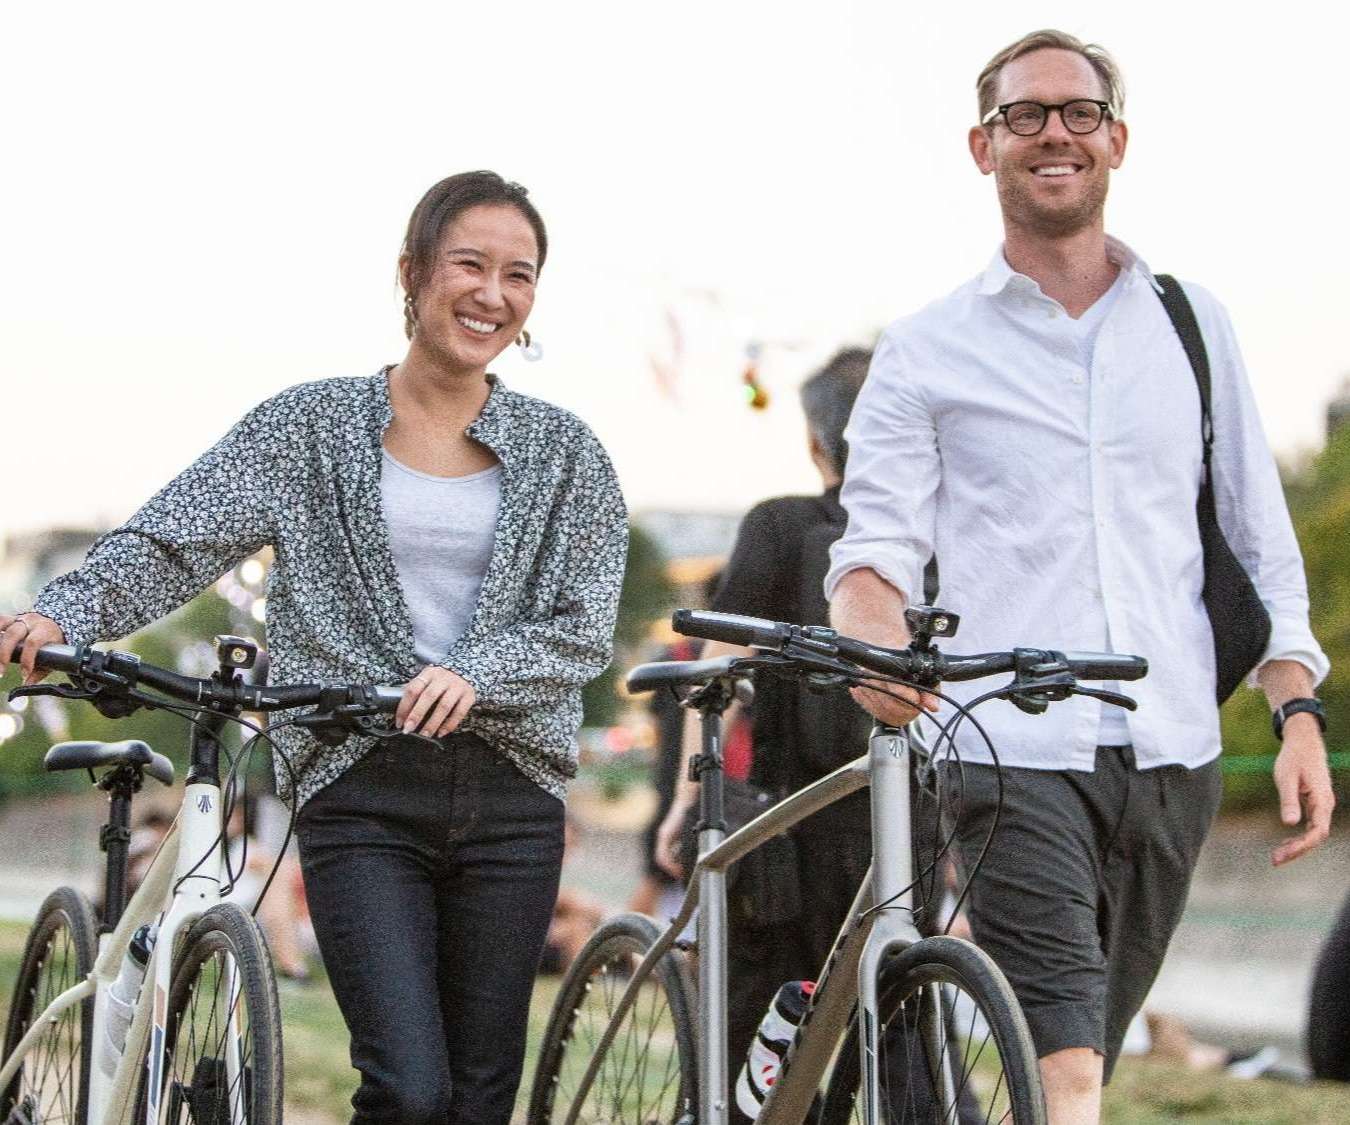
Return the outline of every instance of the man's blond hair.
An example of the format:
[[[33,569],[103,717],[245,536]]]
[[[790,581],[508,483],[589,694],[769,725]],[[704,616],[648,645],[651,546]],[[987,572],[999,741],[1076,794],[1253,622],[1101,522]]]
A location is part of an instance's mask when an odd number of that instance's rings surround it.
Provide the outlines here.
[[[1092,65],[1101,82],[1105,100],[1108,104],[1112,117],[1119,119],[1123,113],[1124,93],[1123,79],[1119,68],[1112,56],[1102,47],[1096,44],[1086,44],[1070,34],[1053,29],[1042,29],[1028,34],[995,54],[982,70],[977,80],[978,120],[983,122],[987,114],[995,108],[998,82],[1002,68],[1014,59],[1038,50],[1055,49],[1070,51],[1082,56]]]

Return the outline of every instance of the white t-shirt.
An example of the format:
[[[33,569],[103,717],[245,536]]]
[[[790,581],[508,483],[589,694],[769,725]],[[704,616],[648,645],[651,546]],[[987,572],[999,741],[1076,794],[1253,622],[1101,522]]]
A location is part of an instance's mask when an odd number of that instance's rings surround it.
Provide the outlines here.
[[[384,450],[381,477],[382,508],[401,587],[414,630],[414,649],[418,659],[428,664],[438,663],[468,628],[492,553],[500,496],[501,464],[471,475],[450,478],[421,473],[400,463]]]

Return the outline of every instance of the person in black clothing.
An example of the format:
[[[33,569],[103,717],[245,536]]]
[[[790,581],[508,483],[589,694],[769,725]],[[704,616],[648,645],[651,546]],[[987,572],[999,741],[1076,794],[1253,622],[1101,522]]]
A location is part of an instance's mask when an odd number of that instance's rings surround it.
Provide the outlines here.
[[[825,487],[819,496],[783,496],[759,503],[745,515],[711,609],[782,621],[826,625],[829,617],[823,589],[830,544],[843,533],[846,516],[838,500],[846,452],[843,431],[872,357],[864,348],[845,348],[801,387],[801,400],[808,427],[810,454]],[[764,927],[731,915],[729,937],[729,1071],[734,1081],[759,1022],[779,986],[788,980],[815,979],[870,862],[868,793],[864,790],[826,808],[793,829],[803,906],[796,919]],[[786,795],[864,753],[871,719],[843,692],[816,694],[784,678],[760,677],[752,706],[753,760],[749,782],[776,796]],[[657,859],[671,874],[682,875],[678,858],[680,830],[698,789],[682,769],[676,797],[658,833]],[[687,712],[684,747],[688,757],[699,744],[697,716]],[[713,640],[705,645],[703,658],[750,651]]]

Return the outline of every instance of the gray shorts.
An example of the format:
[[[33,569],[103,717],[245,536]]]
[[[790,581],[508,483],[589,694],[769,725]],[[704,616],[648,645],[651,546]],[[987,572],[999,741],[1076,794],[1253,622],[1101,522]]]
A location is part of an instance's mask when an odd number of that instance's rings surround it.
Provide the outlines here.
[[[1145,1000],[1183,911],[1193,867],[1220,800],[1222,784],[1218,759],[1194,770],[1175,765],[1139,771],[1130,747],[1099,747],[1094,772],[1003,768],[1003,801],[997,832],[973,883],[967,903],[974,940],[991,955],[1008,978],[1025,1012],[1038,1056],[1066,1048],[1091,1047],[1104,1056],[1108,1079],[1128,1025]],[[966,764],[963,770],[948,762],[943,767],[946,813],[960,812],[956,849],[963,868],[974,861],[988,834],[999,795],[993,766]]]

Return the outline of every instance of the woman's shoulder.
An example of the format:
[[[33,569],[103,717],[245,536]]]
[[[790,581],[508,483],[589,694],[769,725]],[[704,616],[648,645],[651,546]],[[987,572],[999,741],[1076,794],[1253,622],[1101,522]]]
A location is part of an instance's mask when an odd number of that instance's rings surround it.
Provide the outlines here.
[[[354,377],[333,377],[295,384],[272,395],[250,410],[241,423],[241,431],[260,441],[271,437],[290,442],[330,438],[347,441],[378,423],[382,411],[388,411],[388,400],[382,375]]]
[[[574,413],[556,404],[540,398],[510,390],[499,384],[493,396],[501,395],[503,407],[510,411],[512,439],[536,446],[541,450],[565,449],[571,456],[584,451],[605,455],[603,447],[590,426]]]
[[[295,384],[278,392],[262,402],[256,409],[275,415],[300,412],[331,411],[347,414],[354,410],[378,411],[388,400],[383,373],[373,375],[323,378]]]

